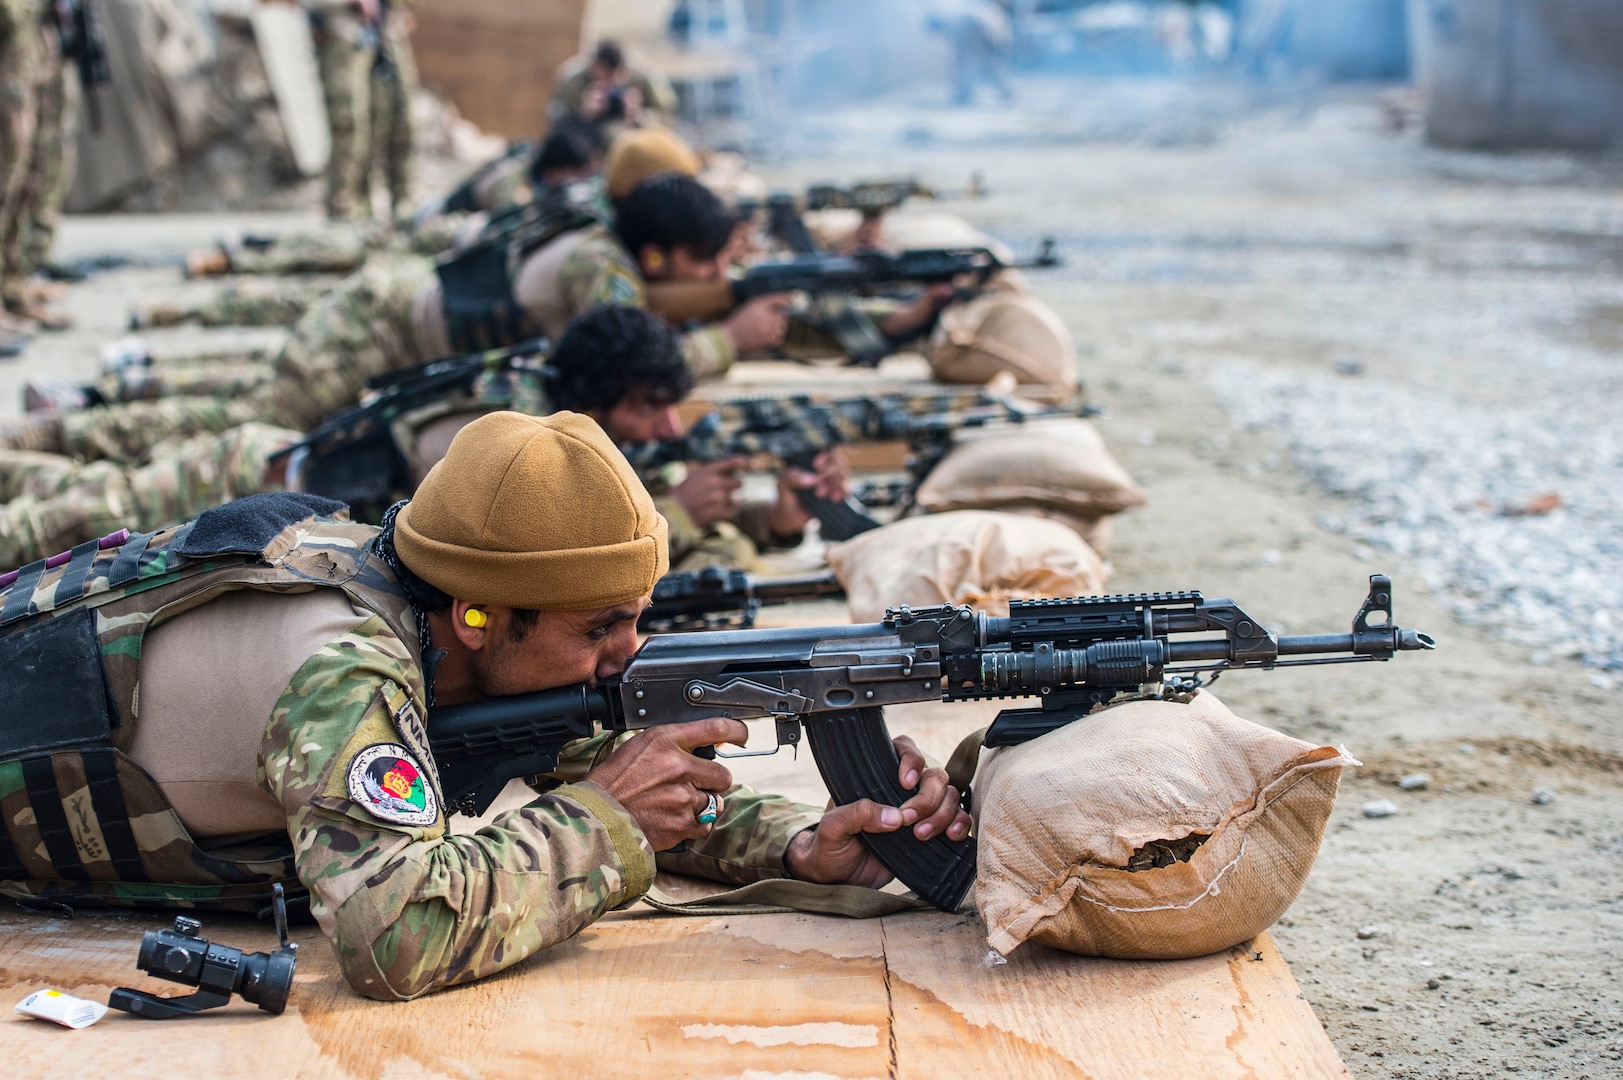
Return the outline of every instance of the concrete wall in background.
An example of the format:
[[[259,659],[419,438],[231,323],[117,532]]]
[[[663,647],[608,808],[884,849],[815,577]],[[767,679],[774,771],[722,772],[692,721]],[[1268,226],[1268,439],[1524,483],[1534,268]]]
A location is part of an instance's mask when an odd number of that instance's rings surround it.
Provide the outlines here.
[[[1439,144],[1458,147],[1506,149],[1542,147],[1589,148],[1623,145],[1623,0],[1415,0],[1422,6],[1424,70],[1430,94],[1427,136]]]

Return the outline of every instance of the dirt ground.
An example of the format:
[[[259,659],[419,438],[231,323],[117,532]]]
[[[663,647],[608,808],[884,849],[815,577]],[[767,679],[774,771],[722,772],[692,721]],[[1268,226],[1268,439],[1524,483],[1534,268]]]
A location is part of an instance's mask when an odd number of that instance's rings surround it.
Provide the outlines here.
[[[1623,696],[1592,668],[1505,642],[1490,626],[1460,624],[1404,560],[1323,528],[1326,515],[1358,515],[1359,505],[1322,493],[1267,431],[1236,428],[1208,381],[1221,364],[1320,372],[1351,356],[1359,379],[1390,391],[1510,409],[1524,394],[1567,393],[1589,404],[1572,422],[1612,424],[1622,339],[1603,313],[1623,300],[1623,167],[1556,156],[1493,158],[1440,152],[1382,128],[1375,95],[1356,93],[1225,111],[1207,105],[1202,123],[1150,140],[997,139],[998,116],[975,114],[981,137],[957,141],[924,133],[906,109],[819,131],[861,131],[851,143],[832,137],[812,164],[792,158],[768,169],[775,182],[915,172],[945,186],[982,171],[990,198],[950,205],[1021,246],[1053,232],[1071,264],[1036,283],[1075,331],[1091,396],[1112,411],[1102,430],[1152,500],[1118,522],[1113,587],[1123,591],[1195,588],[1232,598],[1278,632],[1333,632],[1350,624],[1372,571],[1395,578],[1397,622],[1434,634],[1439,650],[1392,663],[1227,676],[1216,689],[1237,712],[1305,739],[1346,746],[1365,766],[1347,774],[1314,874],[1274,935],[1355,1077],[1623,1077]],[[89,375],[99,345],[120,333],[130,301],[173,287],[174,271],[147,268],[98,275],[66,299],[81,324],[0,368],[0,408],[15,413],[20,380],[37,374]],[[63,232],[66,255],[135,247],[172,254],[228,224],[218,217],[71,220]],[[1560,382],[1535,362],[1550,355],[1574,357]],[[1415,771],[1431,774],[1426,790],[1401,791],[1394,781]],[[1360,806],[1390,798],[1398,812],[1371,820]],[[172,330],[160,339],[182,349],[204,335]]]

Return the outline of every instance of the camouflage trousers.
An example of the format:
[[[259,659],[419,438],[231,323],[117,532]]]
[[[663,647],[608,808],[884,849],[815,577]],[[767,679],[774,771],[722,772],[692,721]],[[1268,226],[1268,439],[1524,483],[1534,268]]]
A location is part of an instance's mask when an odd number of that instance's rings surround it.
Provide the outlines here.
[[[437,256],[450,250],[465,224],[465,217],[440,215],[425,222],[411,232],[397,231],[389,224],[373,222],[334,221],[318,227],[290,231],[275,236],[269,245],[240,247],[229,252],[230,267],[234,273],[264,275],[346,274],[359,270],[372,255],[383,252]],[[282,295],[300,295],[290,290]]]
[[[331,282],[291,281],[244,281],[232,283],[207,300],[193,304],[159,302],[142,305],[131,320],[138,327],[174,326],[188,323],[208,327],[279,327],[293,325],[331,290]]]
[[[223,358],[200,362],[155,360],[149,364],[129,367],[103,378],[97,388],[105,399],[112,402],[135,402],[188,397],[217,398],[237,398],[254,393],[275,376],[274,366],[267,360],[255,360],[250,353],[241,357]]]
[[[416,255],[376,257],[360,272],[349,277],[298,320],[287,340],[268,362],[251,394],[227,399],[186,396],[123,403],[63,415],[33,417],[0,430],[0,448],[39,450],[68,455],[83,461],[106,460],[139,465],[165,440],[208,432],[217,433],[251,420],[305,432],[333,413],[356,402],[368,378],[421,361],[412,326],[412,303],[432,277],[432,262]],[[205,379],[231,377],[216,364],[199,364],[184,376],[195,386]]]
[[[20,289],[24,270],[22,262],[25,192],[33,146],[36,117],[34,89],[40,64],[40,40],[22,20],[39,17],[35,3],[1,0],[9,26],[0,30],[0,295],[7,296]]]
[[[193,519],[204,510],[265,489],[266,457],[300,439],[300,432],[251,422],[216,434],[199,435],[155,447],[146,466],[128,467],[109,461],[82,463],[60,454],[0,449],[0,567],[21,566],[123,528],[147,532]]]
[[[358,41],[359,27],[350,16],[334,13],[325,16],[324,26],[315,32],[316,57],[331,133],[331,148],[325,184],[325,207],[328,217],[338,219],[370,216],[370,207],[360,204],[360,179],[365,165],[370,134],[369,99],[373,53]]]
[[[368,152],[360,171],[357,193],[358,203],[364,214],[370,207],[373,174],[380,169],[390,198],[391,217],[397,218],[411,209],[411,177],[415,148],[411,119],[411,102],[418,88],[418,78],[408,34],[408,16],[397,7],[390,15],[384,33],[383,49],[388,59],[387,68],[373,68],[369,85],[368,113],[370,126]]]
[[[0,44],[0,301],[13,308],[23,300],[23,281],[50,255],[61,205],[73,172],[78,86],[63,59],[55,29],[42,21],[44,5],[12,2],[19,20]]]
[[[389,239],[388,227],[362,222],[336,221],[312,228],[288,231],[275,236],[268,245],[236,247],[228,251],[231,269],[234,273],[267,275],[347,274],[359,269],[373,251],[387,246]]]

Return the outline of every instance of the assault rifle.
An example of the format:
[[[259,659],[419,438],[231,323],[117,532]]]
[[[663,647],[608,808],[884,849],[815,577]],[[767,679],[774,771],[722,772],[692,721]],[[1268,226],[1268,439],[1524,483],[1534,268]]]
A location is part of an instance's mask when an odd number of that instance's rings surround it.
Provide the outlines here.
[[[814,254],[823,250],[810,233],[801,216],[803,212],[830,209],[857,209],[865,219],[876,219],[914,196],[933,199],[934,193],[915,179],[895,181],[865,181],[846,186],[823,184],[809,186],[802,197],[783,191],[770,193],[765,199],[747,198],[737,200],[733,206],[741,218],[753,218],[765,212],[768,233],[795,254]]]
[[[923,249],[899,252],[861,251],[846,255],[806,254],[754,264],[740,277],[720,282],[653,282],[648,285],[648,307],[672,322],[709,321],[756,297],[787,292],[803,292],[815,295],[862,293],[900,285],[926,285],[949,282],[968,282],[970,287],[982,287],[999,270],[1051,268],[1062,264],[1051,239],[1045,239],[1037,255],[1029,260],[1006,263],[985,247]]]
[[[633,467],[643,474],[673,462],[710,462],[732,457],[769,456],[793,468],[811,469],[817,456],[826,450],[847,443],[905,441],[911,453],[910,484],[914,491],[952,446],[955,434],[963,430],[1022,423],[1032,419],[1079,415],[1077,409],[1014,404],[1010,399],[992,397],[980,390],[925,396],[894,395],[817,402],[803,396],[782,399],[758,398],[725,403],[693,424],[684,436],[673,440],[622,448]],[[806,511],[819,520],[824,540],[845,540],[880,525],[856,499],[835,502],[804,491],[796,494]]]
[[[348,503],[360,518],[379,519],[384,509],[398,498],[409,497],[417,483],[394,430],[395,421],[413,412],[482,388],[492,398],[517,396],[516,382],[524,377],[544,378],[549,370],[542,361],[548,349],[547,339],[537,338],[503,349],[446,358],[369,379],[366,401],[333,415],[298,442],[270,456],[269,462],[287,461],[287,488],[320,495]]]
[[[638,630],[644,634],[708,630],[751,628],[761,606],[845,595],[843,587],[831,572],[761,579],[741,570],[714,566],[700,570],[667,574],[654,584],[651,600],[639,619]]]
[[[1375,574],[1349,634],[1277,636],[1231,601],[1189,592],[1011,602],[1007,619],[957,606],[891,609],[881,623],[805,628],[732,630],[651,636],[616,680],[435,709],[426,726],[448,806],[471,814],[483,813],[509,780],[553,772],[563,746],[601,730],[617,732],[720,716],[775,721],[775,748],[798,746],[803,729],[828,790],[840,805],[865,797],[894,807],[912,795],[898,783],[899,762],[883,717],[885,704],[1039,697],[1040,705],[1001,711],[983,739],[988,748],[1023,743],[1076,721],[1122,693],[1189,693],[1224,670],[1391,659],[1397,652],[1435,648],[1432,637],[1394,624],[1391,579]],[[955,910],[975,875],[975,842],[938,836],[921,842],[907,831],[861,838],[900,880],[941,910]]]

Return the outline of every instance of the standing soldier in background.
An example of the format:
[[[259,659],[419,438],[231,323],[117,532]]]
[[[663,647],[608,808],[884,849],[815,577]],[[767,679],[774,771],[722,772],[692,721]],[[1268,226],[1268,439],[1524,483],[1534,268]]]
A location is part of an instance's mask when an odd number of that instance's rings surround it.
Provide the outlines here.
[[[325,209],[328,218],[338,220],[370,215],[370,206],[360,204],[361,178],[368,161],[367,147],[371,138],[369,101],[375,50],[368,47],[369,28],[375,26],[378,15],[378,0],[306,0],[331,135],[331,149],[326,180]]]
[[[357,199],[361,214],[370,216],[372,178],[380,164],[390,199],[390,219],[396,220],[409,216],[412,210],[410,188],[414,143],[411,119],[411,104],[419,85],[409,37],[412,19],[401,0],[377,0],[377,15],[367,42],[373,46],[369,77],[368,129],[364,134],[367,144],[360,164]]]
[[[66,60],[69,54],[90,56],[89,21],[82,7],[88,0],[67,4],[38,0],[0,0],[0,178],[0,300],[9,318],[0,323],[0,332],[25,333],[35,327],[52,330],[67,328],[70,320],[46,308],[44,286],[28,278],[49,257],[61,206],[73,173],[79,86],[71,79]],[[97,58],[85,62],[85,71],[91,71]]]
[[[612,41],[602,41],[590,56],[581,54],[564,63],[558,70],[549,115],[554,124],[570,119],[592,125],[602,130],[605,142],[625,126],[668,125],[677,105],[674,88],[661,72],[634,68],[628,64],[619,45]]]

